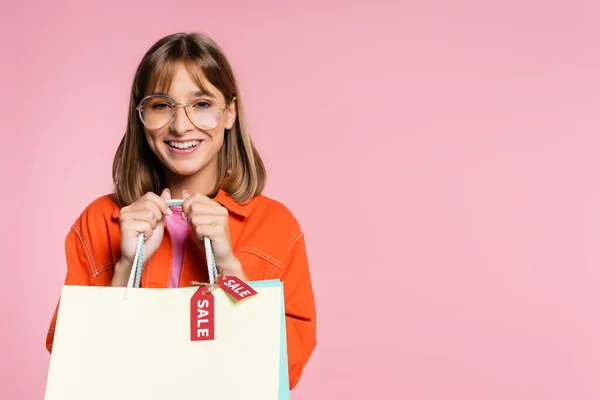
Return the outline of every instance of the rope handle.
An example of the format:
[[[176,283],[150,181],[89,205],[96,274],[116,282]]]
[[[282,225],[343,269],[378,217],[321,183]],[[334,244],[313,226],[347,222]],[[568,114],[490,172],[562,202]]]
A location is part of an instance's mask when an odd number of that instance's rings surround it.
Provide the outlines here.
[[[139,288],[143,271],[143,259],[144,233],[139,233],[138,242],[135,255],[127,286],[127,290],[133,287]],[[215,262],[213,249],[212,248],[212,243],[208,237],[204,237],[204,244],[207,262],[210,285],[214,285],[214,281],[218,274]],[[172,207],[180,206],[183,204],[183,200],[167,200],[167,206]]]

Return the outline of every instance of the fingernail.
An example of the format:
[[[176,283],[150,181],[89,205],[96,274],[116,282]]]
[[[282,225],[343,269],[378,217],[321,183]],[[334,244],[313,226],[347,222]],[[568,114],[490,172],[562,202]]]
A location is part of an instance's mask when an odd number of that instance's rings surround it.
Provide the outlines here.
[[[171,209],[169,207],[168,210],[168,214],[169,216],[173,216],[173,213]]]

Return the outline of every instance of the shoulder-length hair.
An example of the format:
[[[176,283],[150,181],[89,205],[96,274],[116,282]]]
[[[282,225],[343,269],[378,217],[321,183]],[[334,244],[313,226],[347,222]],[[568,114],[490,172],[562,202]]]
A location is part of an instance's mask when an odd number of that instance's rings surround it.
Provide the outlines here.
[[[162,38],[149,49],[138,66],[131,89],[127,128],[114,157],[112,171],[114,187],[114,199],[119,206],[129,205],[149,191],[160,194],[166,185],[162,164],[151,150],[145,138],[143,125],[138,115],[136,107],[144,96],[154,90],[167,91],[174,78],[177,66],[184,65],[201,90],[207,91],[203,86],[202,76],[223,94],[227,105],[236,102],[237,116],[233,128],[225,131],[224,142],[218,154],[217,180],[210,196],[214,196],[219,189],[223,189],[231,198],[241,204],[245,204],[254,197],[260,195],[265,186],[266,172],[263,162],[248,133],[239,89],[231,66],[220,47],[210,37],[197,33],[177,33]]]

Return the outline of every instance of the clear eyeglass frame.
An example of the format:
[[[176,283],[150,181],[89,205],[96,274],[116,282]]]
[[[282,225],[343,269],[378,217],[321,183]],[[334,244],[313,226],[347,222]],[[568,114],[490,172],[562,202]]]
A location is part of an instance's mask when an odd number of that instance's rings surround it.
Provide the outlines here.
[[[199,125],[195,123],[190,111],[191,107],[194,103],[182,103],[176,102],[171,96],[160,94],[154,94],[143,97],[136,107],[139,117],[144,126],[150,129],[160,129],[170,123],[175,116],[177,107],[180,106],[184,107],[186,115],[193,125],[202,130],[210,130],[215,128],[219,124],[219,119],[215,118],[214,124],[208,125]],[[164,123],[159,126],[149,126],[143,117],[143,103],[152,98],[156,98],[158,97],[163,98],[168,100],[168,104],[174,109],[171,115]],[[219,118],[223,113],[235,99],[235,96],[230,103],[224,108],[217,108]]]

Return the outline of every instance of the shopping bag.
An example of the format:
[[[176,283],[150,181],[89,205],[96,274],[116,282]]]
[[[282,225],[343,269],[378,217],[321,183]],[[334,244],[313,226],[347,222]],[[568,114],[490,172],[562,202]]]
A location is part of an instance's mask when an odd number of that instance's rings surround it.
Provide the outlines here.
[[[203,285],[177,288],[138,288],[144,237],[140,235],[137,258],[127,287],[63,286],[58,312],[45,396],[45,400],[131,400],[172,399],[176,400],[199,399],[289,399],[289,387],[283,283],[278,280],[245,282],[257,293],[238,302],[222,289],[214,272],[210,273],[210,282]],[[193,341],[195,307],[193,302],[199,294],[212,296],[213,338]],[[205,245],[210,271],[215,271],[210,241],[206,238]]]

